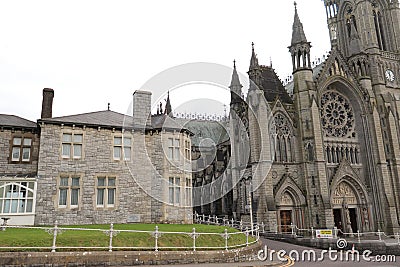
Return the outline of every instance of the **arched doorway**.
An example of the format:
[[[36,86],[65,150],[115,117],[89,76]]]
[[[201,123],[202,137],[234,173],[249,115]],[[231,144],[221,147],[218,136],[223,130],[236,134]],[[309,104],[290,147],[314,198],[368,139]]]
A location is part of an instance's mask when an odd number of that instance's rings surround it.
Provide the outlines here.
[[[278,230],[283,233],[291,233],[292,225],[296,225],[298,228],[302,228],[303,224],[303,213],[301,208],[301,204],[299,199],[294,192],[288,188],[282,193],[277,206],[278,210],[278,226],[279,224]]]
[[[333,210],[334,224],[340,230],[345,233],[356,233],[358,230],[363,231],[369,231],[370,222],[369,218],[370,218],[368,206],[365,202],[365,197],[364,193],[352,184],[349,179],[344,179],[336,185],[331,196],[331,201]]]

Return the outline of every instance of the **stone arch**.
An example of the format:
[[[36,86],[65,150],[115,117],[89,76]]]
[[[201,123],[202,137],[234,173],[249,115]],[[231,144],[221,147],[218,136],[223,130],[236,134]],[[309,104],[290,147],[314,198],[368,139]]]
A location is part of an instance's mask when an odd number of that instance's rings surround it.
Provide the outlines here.
[[[285,175],[283,183],[281,183],[276,192],[275,196],[275,200],[277,208],[277,220],[279,225],[278,230],[281,232],[290,232],[292,223],[301,229],[304,225],[304,208],[306,205],[306,200],[301,190],[289,175]]]
[[[292,120],[282,111],[279,111],[274,114],[274,129],[271,133],[272,137],[272,141],[271,142],[274,154],[273,157],[277,162],[295,162],[295,143],[293,124]]]
[[[306,205],[306,201],[304,196],[299,187],[295,184],[290,183],[292,184],[288,184],[284,187],[281,187],[281,189],[277,191],[276,196],[277,206],[279,207],[283,203],[279,202],[284,198],[285,194],[290,196],[292,200],[292,206],[299,207]]]
[[[342,184],[344,184],[348,185],[350,189],[354,191],[356,199],[357,204],[360,205],[367,205],[369,204],[367,191],[364,185],[360,182],[358,178],[354,178],[353,175],[345,174],[338,177],[334,177],[331,183],[330,190],[331,188],[331,201],[336,189]]]
[[[370,95],[365,89],[360,86],[341,76],[333,76],[324,83],[320,88],[318,99],[318,103],[320,103],[322,95],[326,91],[331,89],[328,88],[333,87],[340,93],[346,96],[352,103],[357,112],[361,112],[361,114],[366,114],[368,110],[367,106],[365,104],[365,98]]]
[[[371,209],[368,200],[366,188],[358,180],[351,175],[342,175],[339,179],[337,176],[331,185],[331,196],[330,200],[332,205],[334,218],[334,225],[342,231],[349,233],[354,233],[359,230],[365,232],[371,230]]]

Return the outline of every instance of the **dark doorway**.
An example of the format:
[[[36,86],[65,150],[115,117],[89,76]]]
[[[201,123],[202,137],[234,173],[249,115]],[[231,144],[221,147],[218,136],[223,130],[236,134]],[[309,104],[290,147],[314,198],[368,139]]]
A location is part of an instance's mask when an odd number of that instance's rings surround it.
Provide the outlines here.
[[[284,210],[280,211],[281,229],[282,232],[287,232],[285,233],[291,232],[292,215],[292,211],[290,210]]]
[[[341,213],[341,209],[333,209],[334,220],[334,224],[337,229],[339,229],[343,231],[343,226]]]
[[[349,210],[351,226],[353,233],[356,233],[358,229],[357,222],[357,216],[356,209],[354,208],[349,208]]]

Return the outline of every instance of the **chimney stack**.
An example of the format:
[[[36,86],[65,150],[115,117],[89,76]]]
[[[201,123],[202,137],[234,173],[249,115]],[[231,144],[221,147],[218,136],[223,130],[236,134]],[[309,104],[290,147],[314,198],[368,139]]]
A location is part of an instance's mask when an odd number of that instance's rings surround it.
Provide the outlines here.
[[[42,110],[41,115],[41,119],[50,118],[52,118],[52,109],[54,94],[54,90],[50,88],[44,88],[43,91]]]
[[[151,123],[151,97],[152,93],[147,91],[140,91],[138,90],[134,92],[133,97],[133,123],[138,126],[144,129],[147,123],[149,126]]]

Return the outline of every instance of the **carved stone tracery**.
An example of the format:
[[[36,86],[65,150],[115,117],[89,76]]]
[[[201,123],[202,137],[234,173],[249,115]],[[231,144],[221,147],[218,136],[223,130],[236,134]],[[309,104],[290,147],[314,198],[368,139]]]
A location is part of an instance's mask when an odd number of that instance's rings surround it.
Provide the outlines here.
[[[340,94],[336,92],[332,91],[328,91],[322,95],[321,100],[321,114],[322,126],[326,137],[340,137],[338,138],[347,137],[351,138],[355,136],[354,130],[355,122],[355,118],[353,110],[347,98]]]

